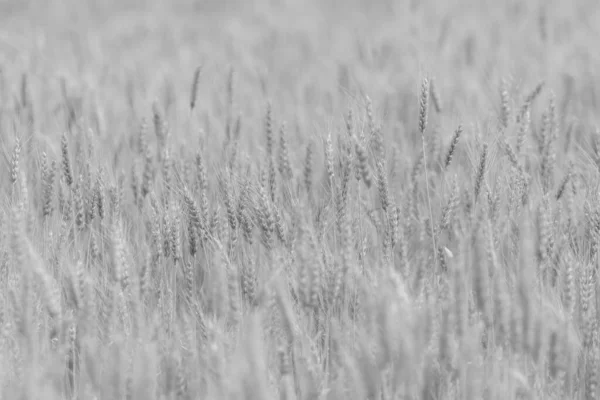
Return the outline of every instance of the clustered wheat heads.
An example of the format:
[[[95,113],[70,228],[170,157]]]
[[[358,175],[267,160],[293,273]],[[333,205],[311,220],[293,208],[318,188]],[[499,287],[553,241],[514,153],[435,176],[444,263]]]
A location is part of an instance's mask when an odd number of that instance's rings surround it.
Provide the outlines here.
[[[600,179],[600,137],[588,117],[585,101],[593,94],[573,89],[569,102],[557,94],[563,90],[518,76],[518,67],[507,80],[497,64],[486,67],[486,80],[500,81],[499,95],[488,97],[500,115],[488,115],[476,104],[486,90],[456,74],[415,80],[407,68],[400,83],[389,72],[394,53],[386,38],[356,43],[355,65],[345,61],[338,70],[341,91],[332,90],[328,77],[289,67],[284,58],[302,47],[299,66],[316,57],[317,41],[286,37],[286,50],[278,57],[265,57],[280,45],[274,26],[265,28],[268,46],[248,34],[246,45],[225,47],[228,68],[197,67],[186,60],[190,72],[181,77],[168,74],[160,90],[145,69],[127,79],[126,100],[118,97],[122,77],[96,64],[103,52],[92,49],[79,67],[89,81],[102,77],[101,84],[82,92],[81,108],[73,96],[77,86],[62,79],[62,94],[39,81],[39,56],[5,69],[17,79],[4,79],[4,65],[0,70],[0,131],[7,149],[0,223],[0,385],[4,398],[260,399],[450,399],[495,398],[593,399],[598,396],[600,308],[597,301],[600,210],[596,188]],[[456,63],[467,71],[479,66],[480,37],[470,35],[458,48]],[[263,56],[270,71],[259,71],[262,96],[256,85],[251,59],[235,60],[239,52]],[[451,35],[440,35],[439,54],[445,54]],[[390,78],[381,89],[376,74]],[[141,50],[122,57],[142,57]],[[419,90],[406,89],[416,82]]]

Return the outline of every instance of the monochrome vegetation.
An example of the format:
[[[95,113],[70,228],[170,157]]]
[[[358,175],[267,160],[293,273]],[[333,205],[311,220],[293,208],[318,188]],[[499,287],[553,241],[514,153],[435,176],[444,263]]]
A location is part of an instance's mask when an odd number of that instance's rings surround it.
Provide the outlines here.
[[[600,124],[598,120],[598,60],[593,51],[600,14],[595,2],[389,1],[210,1],[138,2],[131,0],[86,6],[87,2],[30,2],[29,9],[7,0],[0,57],[0,143],[4,156],[0,178],[0,399],[596,399],[600,397],[600,276]]]

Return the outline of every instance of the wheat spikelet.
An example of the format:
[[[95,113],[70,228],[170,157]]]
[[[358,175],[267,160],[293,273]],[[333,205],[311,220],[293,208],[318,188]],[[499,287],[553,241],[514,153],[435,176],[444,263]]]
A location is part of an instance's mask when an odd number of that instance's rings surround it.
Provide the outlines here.
[[[227,77],[226,98],[226,102],[227,110],[225,127],[226,145],[230,143],[232,138],[232,123],[234,103],[234,97],[235,79],[236,75],[235,70],[232,65],[229,69]]]
[[[86,226],[91,226],[97,215],[97,203],[95,197],[95,191],[92,183],[91,172],[86,179],[85,177],[84,205],[85,213],[85,222]]]
[[[386,157],[386,150],[383,133],[383,129],[381,125],[377,125],[374,129],[374,131],[371,135],[370,146],[375,157],[384,160]]]
[[[265,127],[266,148],[267,154],[267,160],[271,159],[273,155],[273,127],[272,106],[270,102],[266,106],[265,123],[264,121]]]
[[[138,170],[139,159],[135,159],[137,160],[132,164],[131,168],[130,179],[131,191],[133,195],[133,203],[139,208],[141,205],[142,198],[141,179],[139,175]]]
[[[263,185],[260,185],[259,188],[260,203],[259,214],[259,220],[262,234],[261,238],[264,246],[269,250],[273,248],[273,240],[274,226],[275,222],[267,194],[265,189]]]
[[[266,190],[268,195],[269,189],[269,183],[268,168],[266,167],[267,163],[261,163],[259,170],[259,184]]]
[[[195,108],[197,97],[198,88],[200,76],[202,70],[202,66],[198,66],[195,70],[192,82],[190,96],[190,109],[192,110]]]
[[[418,124],[421,141],[426,185],[427,203],[429,214],[429,233],[432,235],[434,234],[433,218],[433,214],[431,202],[431,197],[429,189],[429,184],[428,169],[426,155],[426,143],[425,132],[427,125],[428,114],[430,85],[427,77],[422,79],[421,87],[421,91],[419,99],[419,119]],[[436,239],[434,235],[432,237],[432,245],[434,260],[435,261],[437,250]],[[416,185],[416,179],[413,179],[414,186],[413,190],[415,195],[417,190]]]
[[[531,116],[529,108],[526,108],[521,118],[520,117],[519,127],[517,135],[516,154],[520,154],[523,149],[525,141],[526,136],[529,131],[530,126],[531,122]]]
[[[155,100],[152,105],[153,122],[154,132],[157,138],[158,142],[158,146],[157,150],[160,162],[160,155],[165,142],[165,124],[158,104]]]
[[[423,135],[427,126],[428,113],[429,101],[429,81],[427,78],[423,78],[421,85],[421,91],[419,101],[419,123],[418,125],[420,134]]]
[[[350,159],[346,157],[345,160],[345,164],[342,168],[342,175],[341,179],[340,188],[337,193],[336,201],[337,223],[338,231],[341,235],[342,229],[342,222],[345,221],[348,203],[348,193],[351,170],[352,165]]]
[[[234,199],[233,186],[230,181],[230,178],[225,175],[222,178],[222,191],[230,229],[231,239],[234,243],[237,235],[238,221],[236,217],[236,206],[234,203]]]
[[[225,240],[226,233],[225,230],[228,223],[225,216],[222,215],[221,208],[219,207],[212,212],[208,226],[209,235],[213,237],[210,239],[216,239],[219,243]],[[166,246],[169,247],[169,240],[166,241]],[[164,254],[168,256],[167,252]]]
[[[137,141],[137,148],[139,155],[144,156],[146,152],[150,150],[149,135],[149,128],[147,119],[144,117],[142,117],[139,125]]]
[[[273,213],[275,225],[275,232],[279,241],[284,245],[288,245],[287,231],[284,222],[284,220],[279,207],[275,204],[273,204]]]
[[[327,136],[325,147],[325,155],[326,169],[328,180],[329,185],[333,193],[335,182],[334,159],[334,154],[332,140],[330,131]]]
[[[563,195],[567,189],[568,185],[572,179],[574,166],[573,162],[569,162],[569,164],[567,168],[567,171],[564,177],[561,181],[555,195],[557,201],[560,200]]]
[[[198,232],[196,227],[193,222],[189,219],[188,218],[187,223],[188,242],[189,248],[189,252],[192,257],[195,257],[198,251],[199,244],[198,241]]]
[[[154,250],[154,255],[157,259],[161,259],[163,255],[163,251],[164,247],[163,245],[164,241],[161,225],[161,215],[158,208],[158,205],[155,199],[151,198],[150,217],[150,232],[152,249]]]
[[[277,195],[277,188],[276,175],[275,164],[273,160],[271,160],[268,164],[268,183],[269,193],[271,200],[275,203]]]
[[[255,265],[253,260],[250,259],[242,268],[241,275],[241,281],[242,293],[248,304],[253,305],[257,298],[257,285],[258,285]]]
[[[511,116],[510,99],[508,91],[508,82],[506,79],[502,79],[500,87],[501,109],[501,114],[500,121],[503,127],[507,128],[509,124]]]
[[[242,115],[238,114],[236,118],[233,131],[233,135],[234,143],[238,143],[240,139],[242,130]],[[234,157],[232,156],[232,158],[236,158]]]
[[[144,255],[140,266],[137,278],[139,284],[138,288],[139,292],[139,298],[142,304],[146,301],[146,297],[149,293],[151,287],[152,269],[152,254],[148,249]]]
[[[154,168],[153,163],[151,152],[148,147],[144,152],[144,157],[141,187],[140,189],[142,198],[145,198],[150,191],[153,179],[154,172]]]
[[[65,190],[64,185],[64,180],[61,180],[61,184],[59,186],[58,198],[59,206],[59,210],[61,213],[65,222],[69,222],[72,217],[72,201],[71,196],[69,192]]]
[[[201,213],[198,207],[189,190],[186,188],[183,194],[188,218],[192,226],[193,226],[197,229],[202,229],[204,223],[201,218]]]
[[[482,183],[483,185],[484,176],[486,171],[486,167],[488,148],[487,144],[484,144],[483,147],[480,158],[480,160],[476,174],[475,180],[474,191],[474,201],[478,201],[477,200],[481,191]]]
[[[119,190],[118,186],[114,185],[108,189],[109,211],[109,220],[114,221],[120,217],[121,205],[120,199]]]
[[[313,290],[315,287],[315,282],[313,282],[315,275],[312,271],[315,269],[316,257],[313,257],[315,253],[310,249],[308,244],[304,243],[304,247],[299,255],[299,265],[297,278],[300,303],[308,310],[315,308],[318,304],[312,302],[317,299],[313,297]],[[308,228],[302,227],[304,242],[312,241],[310,240],[312,235]],[[313,255],[313,256],[306,256],[308,255]]]
[[[553,176],[554,164],[556,155],[553,149],[553,144],[555,139],[553,118],[551,114],[554,113],[552,104],[550,110],[544,113],[542,125],[541,142],[541,162],[540,171],[544,193],[547,194],[553,184]]]
[[[20,140],[17,136],[12,154],[10,165],[10,174],[11,184],[15,185],[19,179],[20,173],[20,164],[21,144]]]
[[[70,187],[73,183],[73,177],[70,158],[69,155],[68,143],[66,133],[63,133],[61,140],[62,164],[63,170],[63,174],[66,184]]]
[[[103,174],[101,169],[98,174],[96,180],[94,190],[94,197],[96,201],[97,208],[99,219],[103,220],[105,216],[105,206],[106,202],[104,188]]]
[[[181,236],[180,228],[181,220],[179,211],[174,204],[168,220],[168,235],[167,239],[169,243],[170,249],[170,253],[175,264],[178,264],[181,260],[182,253]]]
[[[513,166],[519,170],[522,170],[522,167],[519,161],[517,154],[510,144],[506,139],[507,138],[502,137],[501,139],[502,145],[507,156],[510,162]]]
[[[43,214],[44,218],[48,218],[53,212],[53,207],[52,200],[54,189],[54,182],[56,167],[56,162],[53,160],[50,165],[43,161],[47,159],[45,151],[42,155],[42,162],[43,190]]]
[[[314,149],[315,145],[311,140],[306,147],[306,152],[304,164],[304,182],[307,192],[311,197],[312,193],[313,179]]]
[[[253,236],[254,228],[255,224],[248,211],[244,211],[240,218],[240,222],[243,232],[244,238],[249,245],[252,245],[254,242]]]
[[[579,299],[580,317],[583,321],[582,324],[584,327],[583,332],[584,342],[584,346],[591,341],[591,332],[589,329],[591,321],[591,317],[594,313],[592,299],[594,288],[594,280],[590,266],[584,266],[580,273],[580,282]]]
[[[455,131],[446,155],[444,165],[444,169],[447,170],[453,158],[454,153],[455,153],[458,142],[463,130],[462,125],[459,125]]]
[[[113,270],[113,278],[116,283],[122,285],[124,289],[127,284],[127,275],[128,275],[125,258],[125,246],[119,221],[115,220],[112,225],[111,230],[111,258]]]
[[[379,195],[383,211],[386,214],[390,205],[390,198],[389,187],[384,161],[378,161],[376,165],[377,165],[377,179]]]
[[[289,157],[289,152],[287,140],[287,130],[285,122],[283,122],[280,128],[279,133],[280,140],[279,153],[279,162],[278,167],[282,178],[287,179],[291,179],[293,174]]]
[[[391,249],[395,248],[399,241],[400,236],[401,222],[401,211],[399,207],[393,202],[390,205],[388,214],[390,235],[391,245]]]
[[[441,114],[443,111],[442,101],[437,87],[436,80],[432,78],[430,82],[430,94],[432,102],[433,105],[436,112],[436,113]]]
[[[72,196],[74,200],[75,214],[75,223],[77,227],[80,231],[84,229],[86,224],[84,202],[82,191],[83,178],[80,174],[79,179],[73,187],[73,192]]]
[[[360,172],[360,176],[367,188],[370,188],[372,184],[371,174],[368,162],[368,158],[367,153],[363,146],[356,140],[355,148],[357,160],[357,167]]]
[[[575,260],[571,253],[567,251],[564,258],[563,279],[562,278],[563,286],[562,290],[563,294],[563,302],[566,312],[568,316],[573,316],[576,304],[576,291],[574,273],[574,268]]]
[[[371,98],[367,95],[365,99],[366,105],[366,110],[367,122],[369,130],[369,135],[373,135],[375,132],[375,122],[373,114],[373,107]]]
[[[345,119],[346,125],[346,131],[349,137],[349,138],[353,139],[354,137],[354,118],[353,113],[351,108],[349,108]]]
[[[196,176],[200,193],[200,203],[201,219],[206,227],[207,227],[209,218],[208,189],[208,182],[206,170],[202,155],[199,151],[196,155],[196,166],[197,174]]]
[[[541,81],[526,97],[517,116],[517,122],[520,122],[524,118],[526,113],[531,109],[532,104],[535,100],[540,94],[545,85],[545,82]]]
[[[171,157],[171,152],[168,146],[165,145],[161,154],[161,169],[163,182],[165,190],[167,194],[172,190],[173,186],[172,184],[174,168],[174,161]]]

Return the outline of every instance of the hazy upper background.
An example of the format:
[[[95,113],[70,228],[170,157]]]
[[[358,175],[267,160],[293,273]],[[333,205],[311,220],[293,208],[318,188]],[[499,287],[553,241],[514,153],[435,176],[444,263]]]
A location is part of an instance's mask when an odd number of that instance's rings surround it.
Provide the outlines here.
[[[274,99],[280,111],[323,124],[353,103],[360,104],[366,94],[372,98],[379,113],[393,122],[415,109],[419,80],[424,73],[434,76],[449,110],[449,118],[460,115],[463,120],[488,115],[497,108],[499,79],[508,78],[514,91],[528,91],[543,79],[558,96],[565,94],[566,102],[561,106],[585,119],[594,117],[600,69],[598,46],[600,22],[599,1],[481,1],[477,0],[421,1],[298,0],[274,1],[197,1],[183,0],[25,1],[1,0],[0,5],[0,64],[9,85],[18,85],[18,77],[27,70],[32,86],[51,104],[55,99],[58,80],[65,76],[70,92],[91,98],[103,107],[107,126],[118,126],[116,116],[126,102],[128,89],[137,112],[147,112],[153,100],[174,97],[182,114],[187,103],[190,82],[195,66],[204,64],[200,98],[213,105],[212,97],[222,97],[230,65],[237,75],[237,101],[242,113],[253,116],[263,109],[267,97]]]

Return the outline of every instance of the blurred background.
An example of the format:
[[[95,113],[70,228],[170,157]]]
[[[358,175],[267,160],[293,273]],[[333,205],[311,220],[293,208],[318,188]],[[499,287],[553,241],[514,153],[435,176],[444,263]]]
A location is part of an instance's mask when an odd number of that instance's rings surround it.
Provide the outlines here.
[[[340,115],[351,106],[362,107],[366,94],[372,99],[378,114],[387,126],[402,125],[406,113],[416,113],[418,86],[423,74],[433,76],[448,108],[447,118],[466,120],[496,112],[499,81],[506,78],[515,94],[529,91],[542,80],[562,100],[561,108],[593,122],[596,113],[600,51],[596,51],[600,25],[599,2],[592,0],[562,1],[398,0],[318,0],[193,1],[189,0],[25,1],[4,0],[0,2],[0,66],[5,84],[18,87],[20,76],[27,71],[31,86],[47,106],[57,102],[57,88],[62,79],[70,95],[84,97],[102,107],[105,129],[126,129],[118,115],[127,101],[137,114],[146,113],[153,102],[160,100],[176,116],[185,113],[190,84],[195,67],[202,64],[199,113],[219,113],[212,107],[223,94],[229,70],[235,69],[238,107],[244,116],[260,118],[267,98],[271,98],[283,114],[315,125],[306,129],[325,127],[331,115]]]

